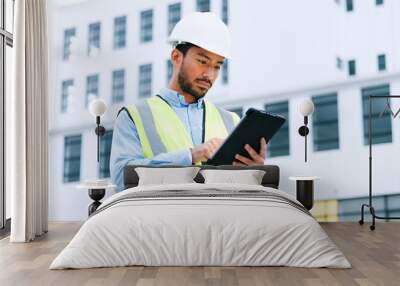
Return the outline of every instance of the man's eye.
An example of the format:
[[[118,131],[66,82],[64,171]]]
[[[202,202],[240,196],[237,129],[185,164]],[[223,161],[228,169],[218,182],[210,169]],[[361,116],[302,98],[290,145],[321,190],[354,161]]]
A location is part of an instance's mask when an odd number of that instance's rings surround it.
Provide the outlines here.
[[[216,70],[220,70],[221,68],[221,66],[216,66],[215,68]]]
[[[208,63],[206,61],[198,59],[198,62],[204,65],[204,64]]]

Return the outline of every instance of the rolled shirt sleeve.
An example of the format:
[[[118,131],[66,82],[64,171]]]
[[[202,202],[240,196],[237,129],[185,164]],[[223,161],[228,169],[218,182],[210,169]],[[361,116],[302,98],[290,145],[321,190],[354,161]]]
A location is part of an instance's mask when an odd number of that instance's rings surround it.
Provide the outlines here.
[[[126,165],[192,165],[192,158],[190,149],[184,149],[167,153],[162,153],[148,159],[144,157],[140,141],[136,127],[126,110],[122,110],[117,117],[114,126],[110,159],[110,173],[112,182],[117,185],[117,192],[123,191],[123,170]]]

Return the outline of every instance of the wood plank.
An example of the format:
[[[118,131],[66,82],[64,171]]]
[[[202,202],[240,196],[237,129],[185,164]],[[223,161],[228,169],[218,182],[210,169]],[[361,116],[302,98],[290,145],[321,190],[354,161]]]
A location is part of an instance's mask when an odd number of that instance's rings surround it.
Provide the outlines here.
[[[204,286],[225,285],[233,286],[298,285],[314,286],[325,285],[342,285],[383,286],[399,285],[398,276],[400,269],[400,223],[394,222],[379,222],[374,232],[370,231],[367,225],[360,226],[356,223],[320,223],[331,238],[343,252],[352,264],[353,269],[318,269],[279,267],[145,267],[141,266],[52,271],[48,269],[51,262],[67,244],[79,229],[82,223],[51,223],[49,233],[31,243],[10,243],[8,238],[0,240],[0,285],[64,285],[68,286],[77,285],[104,285],[169,286],[192,285]]]

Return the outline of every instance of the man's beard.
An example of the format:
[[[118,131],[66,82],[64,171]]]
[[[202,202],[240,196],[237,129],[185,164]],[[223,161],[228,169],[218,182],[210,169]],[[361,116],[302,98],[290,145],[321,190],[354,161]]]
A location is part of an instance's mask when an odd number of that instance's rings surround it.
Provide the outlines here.
[[[199,91],[199,92],[194,89],[192,83],[188,82],[186,74],[184,71],[183,65],[180,71],[179,70],[178,78],[178,82],[183,92],[187,93],[193,96],[197,102],[200,98],[201,98],[205,96],[208,90],[208,89],[203,92]],[[210,80],[206,79],[198,79],[200,80],[207,81],[209,85],[209,89],[210,87],[211,89],[212,83]]]

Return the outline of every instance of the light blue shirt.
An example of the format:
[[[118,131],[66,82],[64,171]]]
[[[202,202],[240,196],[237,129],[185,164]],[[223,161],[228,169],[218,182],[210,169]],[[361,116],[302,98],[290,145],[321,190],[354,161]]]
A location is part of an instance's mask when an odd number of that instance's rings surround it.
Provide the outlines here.
[[[110,161],[110,171],[111,179],[117,186],[116,192],[123,191],[123,170],[126,165],[192,165],[192,158],[190,149],[184,149],[168,153],[161,153],[149,159],[145,159],[136,127],[126,110],[122,110],[117,117],[114,127],[111,150]],[[182,95],[175,91],[167,88],[160,89],[159,95],[170,105],[182,122],[191,138],[194,145],[202,144],[203,120],[203,97],[194,103],[188,104]]]

